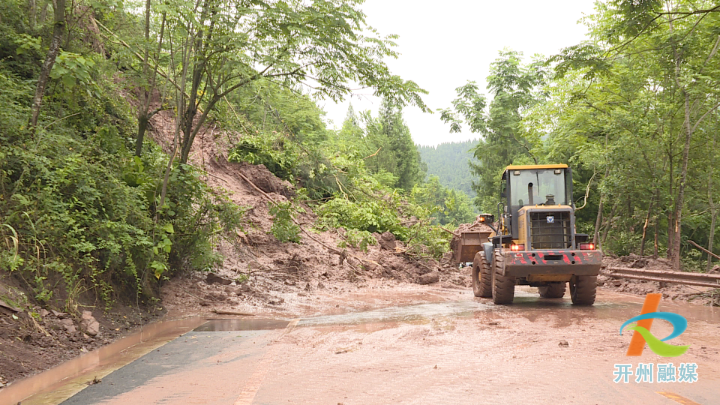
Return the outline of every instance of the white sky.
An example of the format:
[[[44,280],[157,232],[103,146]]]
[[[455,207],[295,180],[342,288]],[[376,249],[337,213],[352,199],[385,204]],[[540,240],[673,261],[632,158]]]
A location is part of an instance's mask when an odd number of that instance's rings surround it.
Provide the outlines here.
[[[490,64],[504,47],[523,52],[527,61],[533,54],[554,55],[562,48],[577,44],[583,40],[588,29],[578,21],[584,16],[594,13],[594,0],[534,0],[492,1],[448,0],[440,2],[397,0],[367,0],[362,8],[367,16],[367,22],[382,35],[399,34],[397,51],[401,54],[398,59],[386,60],[392,72],[407,80],[412,80],[430,93],[422,98],[432,110],[450,107],[455,95],[455,89],[470,80],[476,80],[484,94]],[[438,113],[424,114],[416,106],[404,109],[404,117],[416,144],[435,145],[443,142],[462,141],[480,137],[469,132],[450,134],[447,125],[441,122]],[[350,102],[356,111],[371,110],[376,114],[381,100],[371,96],[373,90],[367,90],[339,104],[328,101],[319,103],[327,113],[326,119],[333,121],[335,127],[341,127]]]

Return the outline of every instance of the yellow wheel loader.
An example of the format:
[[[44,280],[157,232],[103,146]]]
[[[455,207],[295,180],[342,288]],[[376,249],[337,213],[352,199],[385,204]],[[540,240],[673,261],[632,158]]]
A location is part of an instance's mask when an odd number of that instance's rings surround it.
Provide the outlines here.
[[[595,302],[597,277],[601,267],[603,254],[589,240],[588,235],[575,233],[575,208],[572,198],[572,173],[566,164],[549,165],[508,166],[502,177],[503,190],[501,194],[502,201],[498,206],[499,221],[494,224],[494,215],[482,214],[476,223],[490,225],[479,230],[468,228],[460,234],[453,246],[456,262],[473,262],[472,275],[474,296],[492,298],[495,304],[510,304],[514,300],[514,285],[527,285],[537,287],[542,298],[562,298],[569,282],[571,300],[576,305],[591,305]]]

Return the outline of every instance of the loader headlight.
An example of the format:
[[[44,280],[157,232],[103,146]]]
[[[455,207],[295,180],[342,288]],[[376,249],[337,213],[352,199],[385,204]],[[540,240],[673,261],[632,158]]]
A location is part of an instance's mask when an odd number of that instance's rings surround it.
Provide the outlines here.
[[[595,250],[595,244],[593,243],[582,243],[579,245],[579,249],[582,250]]]
[[[525,250],[525,246],[521,244],[512,244],[510,248],[512,252],[523,251]]]

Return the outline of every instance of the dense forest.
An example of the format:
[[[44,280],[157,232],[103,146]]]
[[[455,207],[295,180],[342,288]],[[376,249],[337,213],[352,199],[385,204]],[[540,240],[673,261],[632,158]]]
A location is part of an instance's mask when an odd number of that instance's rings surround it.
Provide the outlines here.
[[[401,112],[406,104],[426,109],[422,88],[391,73],[383,60],[397,57],[392,36],[383,37],[366,25],[359,1],[321,1],[307,2],[211,0],[129,1],[8,0],[0,4],[0,163],[0,270],[18,279],[40,304],[59,298],[71,303],[90,292],[110,306],[120,297],[137,297],[152,303],[162,282],[182,270],[212,271],[224,262],[216,248],[221,239],[243,230],[247,208],[233,204],[222,191],[207,187],[202,170],[193,165],[193,148],[222,132],[235,134],[227,156],[231,161],[265,165],[274,175],[295,185],[294,199],[270,207],[274,220],[272,233],[280,243],[298,243],[300,230],[295,219],[309,205],[318,216],[314,230],[344,228],[344,243],[361,249],[378,242],[372,234],[389,232],[405,243],[408,255],[440,257],[447,249],[448,232],[440,228],[474,219],[469,201],[460,199],[436,181],[425,182],[421,161]],[[379,113],[350,111],[340,131],[329,131],[322,120],[324,113],[315,103],[316,98],[342,99],[351,92],[351,83],[371,88],[384,100]],[[164,150],[155,138],[159,124],[171,127],[170,150]]]
[[[361,248],[376,242],[373,233],[389,232],[406,243],[409,254],[440,256],[447,250],[448,228],[475,219],[468,188],[471,183],[477,210],[493,210],[498,199],[500,172],[510,163],[568,163],[573,168],[579,231],[589,232],[607,252],[650,254],[670,257],[677,268],[705,269],[712,261],[690,245],[691,240],[714,251],[720,184],[718,141],[720,121],[719,6],[707,3],[614,0],[598,4],[596,13],[585,19],[591,30],[586,41],[549,58],[537,56],[527,62],[520,53],[505,49],[491,66],[486,97],[473,79],[457,89],[458,98],[438,115],[454,132],[466,127],[481,138],[475,143],[445,144],[435,148],[416,147],[401,112],[409,104],[428,112],[420,85],[392,74],[384,60],[398,57],[393,36],[383,36],[367,26],[360,0],[310,2],[214,0],[125,1],[7,0],[0,3],[0,227],[0,270],[21,280],[40,302],[50,301],[59,289],[68,300],[90,290],[109,304],[122,293],[153,299],[160,283],[183,269],[209,271],[223,263],[215,248],[220,238],[243,228],[246,208],[230,203],[224,194],[205,185],[202,170],[192,165],[192,151],[198,135],[222,130],[239,135],[229,148],[231,161],[265,165],[274,175],[295,185],[294,199],[271,207],[275,222],[272,233],[282,243],[297,243],[299,230],[292,219],[308,205],[318,214],[315,230],[344,228],[347,244]],[[340,131],[326,128],[317,99],[343,100],[357,84],[384,99],[379,112],[349,110]],[[170,152],[153,140],[155,120],[167,116],[174,133]],[[461,164],[467,148],[475,156],[467,168]]]
[[[457,90],[457,99],[440,114],[452,132],[465,127],[483,137],[476,149],[472,170],[478,179],[475,188],[480,207],[487,210],[498,202],[498,177],[506,164],[549,163],[568,163],[574,170],[575,202],[578,208],[578,228],[587,232],[608,252],[618,254],[638,253],[665,256],[671,260],[675,268],[710,269],[713,259],[694,247],[692,241],[714,252],[720,192],[718,137],[720,121],[720,36],[717,29],[720,23],[720,6],[709,1],[677,2],[615,0],[596,4],[596,13],[585,18],[589,33],[585,41],[548,58],[537,56],[528,61],[518,52],[505,49],[491,66],[487,83],[488,97],[482,93],[473,78]]]
[[[474,156],[472,152],[477,145],[478,140],[473,140],[462,142],[448,142],[433,146],[417,145],[422,160],[426,165],[428,176],[436,175],[443,186],[457,191],[461,191],[471,198],[475,197],[475,192],[472,187],[472,175],[469,165]]]

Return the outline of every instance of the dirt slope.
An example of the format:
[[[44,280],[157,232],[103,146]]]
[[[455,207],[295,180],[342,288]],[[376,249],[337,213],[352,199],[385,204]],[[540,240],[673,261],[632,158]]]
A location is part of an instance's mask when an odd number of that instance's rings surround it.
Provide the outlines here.
[[[176,278],[162,288],[163,303],[169,310],[181,313],[217,310],[254,313],[267,311],[287,316],[314,310],[313,292],[320,290],[340,293],[367,287],[380,288],[384,285],[400,283],[429,283],[438,282],[445,286],[465,286],[468,279],[448,263],[441,264],[434,260],[414,260],[402,253],[402,243],[394,239],[391,234],[375,235],[380,244],[369,248],[367,252],[352,248],[342,249],[337,246],[342,240],[343,230],[318,233],[311,230],[316,217],[310,207],[304,206],[305,213],[297,213],[297,220],[306,232],[301,233],[302,243],[280,243],[270,232],[272,217],[269,213],[269,200],[281,202],[293,197],[294,191],[291,184],[276,177],[262,165],[230,163],[227,159],[228,148],[236,142],[238,135],[210,127],[198,134],[190,158],[191,162],[206,171],[206,181],[211,187],[225,194],[238,205],[248,207],[246,231],[220,244],[219,250],[226,258],[223,266],[208,278],[208,274],[196,273]],[[157,114],[152,123],[152,136],[169,152],[171,148],[174,124],[172,115],[168,112]],[[236,281],[243,274],[250,274],[249,280],[242,283]]]

